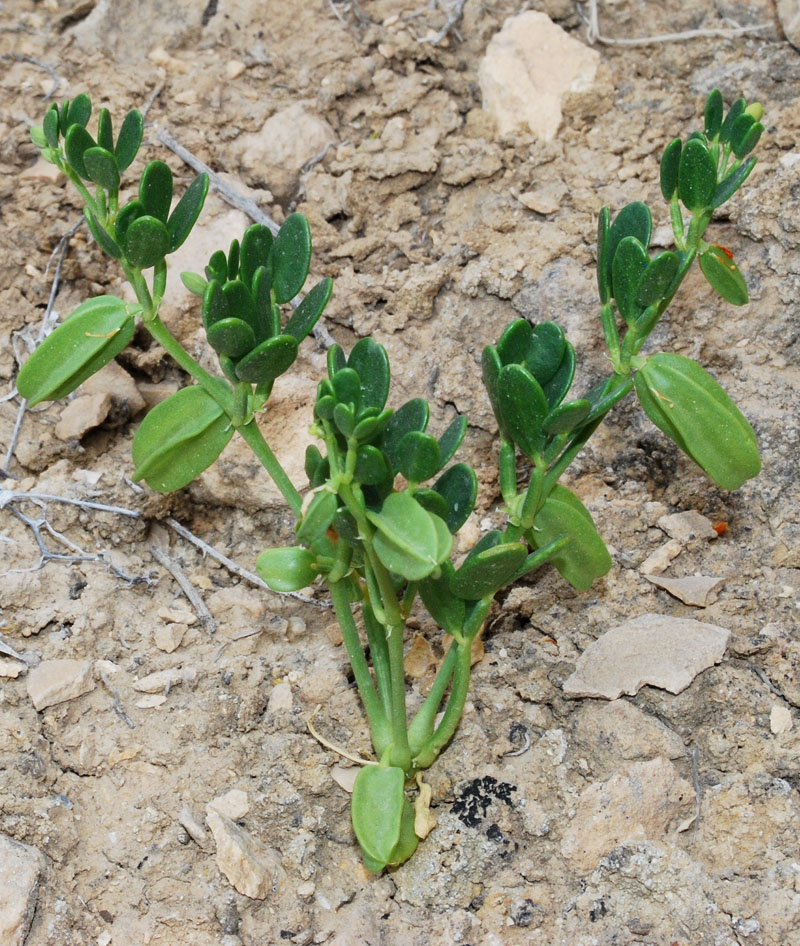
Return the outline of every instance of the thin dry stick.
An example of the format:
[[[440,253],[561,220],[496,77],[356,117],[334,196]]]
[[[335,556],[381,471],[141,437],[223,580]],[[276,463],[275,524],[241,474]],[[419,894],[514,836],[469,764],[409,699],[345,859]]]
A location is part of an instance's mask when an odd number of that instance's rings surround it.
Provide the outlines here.
[[[123,708],[120,697],[118,692],[111,682],[105,670],[101,668],[100,673],[101,680],[111,696],[113,701],[113,708],[115,712],[119,717],[130,729],[134,729],[135,725]]]
[[[457,25],[462,18],[466,0],[452,0],[449,6],[446,22],[439,32],[432,37],[419,40],[420,42],[438,45],[452,32],[460,42],[463,38],[457,28]]]
[[[181,144],[166,129],[158,129],[157,138],[196,172],[207,174],[213,187],[227,203],[243,212],[255,222],[267,226],[275,236],[280,226],[252,200],[232,188],[203,162]],[[335,342],[331,335],[319,322],[313,330],[318,341],[328,350]],[[301,296],[291,300],[291,305],[295,308],[300,304]]]
[[[306,719],[307,727],[310,733],[320,744],[343,757],[358,764],[363,766],[370,765],[378,765],[378,761],[367,760],[357,755],[351,754],[321,736],[313,727],[313,720],[321,708],[321,704],[318,704],[311,716]]]
[[[67,231],[63,234],[58,244],[51,255],[45,274],[48,272],[54,258],[56,259],[55,271],[46,308],[36,341],[36,346],[43,340],[49,329],[49,325],[53,308],[60,284],[61,271],[69,240],[77,231],[84,221],[82,217]],[[9,468],[13,455],[27,408],[27,400],[22,398],[4,460],[0,468],[2,478],[10,478]]]
[[[17,53],[11,53],[3,56],[4,59],[10,59],[31,64],[36,66],[50,75],[53,80],[53,85],[49,91],[42,97],[43,102],[51,99],[57,92],[60,87],[62,82],[61,78],[53,67],[34,57]]]
[[[182,569],[178,562],[171,558],[154,544],[150,546],[150,551],[156,561],[171,573],[187,599],[193,607],[203,627],[211,634],[216,633],[216,623],[207,606]]]
[[[755,32],[769,28],[769,24],[761,24],[749,27],[741,27],[700,29],[635,38],[613,38],[604,36],[600,33],[597,4],[597,0],[588,0],[589,16],[583,20],[587,23],[587,39],[590,44],[599,42],[605,45],[622,46],[639,46],[670,42],[696,38],[709,37],[730,38]]]

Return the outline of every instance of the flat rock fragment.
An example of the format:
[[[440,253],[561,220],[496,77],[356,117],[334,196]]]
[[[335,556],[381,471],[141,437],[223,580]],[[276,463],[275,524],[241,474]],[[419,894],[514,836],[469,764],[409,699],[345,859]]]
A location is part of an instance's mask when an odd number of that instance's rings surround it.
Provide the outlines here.
[[[684,544],[697,539],[717,539],[718,535],[711,521],[696,510],[688,510],[677,513],[661,516],[658,520],[658,526],[672,538]]]
[[[533,134],[547,142],[556,135],[562,117],[562,101],[570,93],[587,91],[594,82],[600,60],[599,54],[573,38],[557,25],[544,13],[528,11],[506,20],[503,27],[490,41],[479,67],[479,79],[484,109],[494,116],[500,135],[509,133],[519,124],[528,125]]]
[[[213,810],[233,821],[238,821],[245,817],[249,811],[250,807],[248,796],[246,792],[240,789],[232,789],[227,792],[214,798],[207,804],[207,810]]]
[[[267,848],[228,818],[213,809],[208,809],[206,820],[216,842],[216,858],[219,869],[238,892],[253,899],[264,899],[277,890],[284,873],[277,854]]]
[[[651,553],[642,563],[639,567],[639,572],[646,577],[654,574],[658,574],[664,570],[670,563],[674,559],[680,554],[683,549],[682,543],[675,539],[671,539],[665,543]]]
[[[591,870],[600,858],[624,841],[661,840],[670,829],[677,829],[696,804],[696,797],[691,784],[682,778],[673,764],[661,757],[645,762],[635,762],[625,766],[605,781],[593,784],[583,792],[578,802],[575,816],[568,826],[561,844],[561,853],[578,869]]]
[[[793,719],[790,711],[787,707],[777,704],[772,707],[770,714],[770,729],[772,733],[776,735],[787,732],[793,727]]]
[[[40,711],[50,706],[74,699],[94,689],[95,685],[92,674],[92,663],[88,660],[66,659],[45,660],[30,672],[27,677],[27,690],[36,710]]]
[[[800,0],[777,0],[777,13],[786,38],[796,49],[800,50]]]
[[[578,660],[575,671],[564,683],[563,690],[570,697],[597,697],[613,700],[624,694],[635,695],[644,685],[652,685],[676,694],[685,689],[699,673],[722,660],[730,634],[728,630],[718,626],[693,620],[651,613],[630,620],[606,632],[586,649]]]
[[[693,606],[704,607],[710,603],[711,596],[721,585],[724,580],[711,576],[696,575],[679,578],[659,577],[651,575],[644,575],[649,581],[685,603]]]
[[[5,946],[23,946],[27,937],[36,907],[41,876],[45,866],[44,858],[39,849],[16,841],[4,834],[0,834],[0,942]]]
[[[95,428],[105,421],[111,409],[112,403],[111,395],[105,393],[79,395],[63,409],[59,422],[55,425],[55,433],[58,438],[64,441],[79,440],[90,430]]]
[[[133,689],[140,692],[157,694],[184,682],[190,683],[194,682],[197,676],[197,671],[191,668],[171,668],[151,673],[133,683]]]

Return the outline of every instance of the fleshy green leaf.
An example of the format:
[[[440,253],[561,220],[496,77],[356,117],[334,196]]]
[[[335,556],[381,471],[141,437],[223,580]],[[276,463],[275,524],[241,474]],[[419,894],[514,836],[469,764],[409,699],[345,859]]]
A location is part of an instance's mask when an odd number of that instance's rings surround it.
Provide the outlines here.
[[[207,331],[207,338],[210,345],[218,354],[230,357],[235,359],[243,356],[256,347],[256,340],[253,330],[247,323],[236,317],[232,317],[216,321]]]
[[[45,114],[43,121],[43,130],[46,140],[50,147],[56,149],[59,145],[59,118],[57,105],[55,103],[50,106]]]
[[[729,141],[733,127],[736,121],[744,112],[746,108],[746,102],[744,98],[740,98],[733,103],[720,129],[720,141],[725,142]]]
[[[227,274],[229,282],[237,279],[239,274],[240,246],[238,239],[233,239],[230,245],[227,260]]]
[[[373,445],[365,445],[358,448],[354,476],[357,482],[366,485],[375,485],[382,482],[390,473],[383,452]]]
[[[361,401],[361,381],[358,375],[354,369],[347,367],[338,371],[331,382],[334,390],[337,401],[341,403],[350,404],[357,411]]]
[[[172,212],[167,221],[167,226],[170,236],[170,252],[173,252],[183,244],[194,226],[202,210],[207,195],[209,184],[208,174],[203,173],[198,176],[187,189]]]
[[[461,444],[464,438],[467,428],[467,420],[466,416],[460,415],[456,416],[443,434],[439,439],[439,445],[441,453],[441,466],[446,465],[454,455]]]
[[[374,543],[376,553],[386,568],[408,580],[418,580],[430,574],[436,566],[439,544],[436,527],[432,517],[415,499],[406,493],[391,493],[385,500],[379,513],[368,510],[366,515],[376,528]]]
[[[744,156],[747,152],[741,152],[745,140],[750,130],[756,123],[756,119],[745,111],[736,120],[732,125],[730,131],[730,141],[731,147],[735,155],[740,158]]]
[[[442,465],[441,451],[438,441],[430,434],[418,431],[411,431],[403,437],[398,446],[399,464],[399,471],[409,482],[418,483],[426,481],[438,473]]]
[[[256,272],[260,267],[269,268],[271,252],[274,240],[270,229],[262,224],[254,224],[246,230],[242,240],[240,251],[240,276],[247,286],[251,286]]]
[[[724,105],[722,95],[718,89],[714,89],[708,96],[705,106],[704,115],[704,131],[709,140],[714,139],[721,129],[723,118],[723,111]]]
[[[402,769],[394,767],[364,766],[355,778],[351,803],[351,809],[353,828],[361,848],[365,866],[374,873],[378,873],[387,866],[393,866],[407,860],[413,853],[419,841],[413,831],[414,813],[404,793],[405,774]]]
[[[520,543],[515,542],[499,544],[470,556],[454,574],[450,582],[450,589],[453,594],[465,600],[478,600],[494,593],[506,584],[522,565],[527,557],[527,548]]]
[[[461,527],[472,512],[477,496],[477,477],[473,470],[465,463],[458,463],[449,468],[435,483],[433,489],[442,496],[447,505],[447,514],[443,517],[451,533],[455,534]]]
[[[754,149],[758,143],[764,131],[764,127],[760,122],[756,122],[749,127],[745,134],[738,138],[733,145],[733,151],[737,158],[742,159]]]
[[[206,268],[206,274],[209,280],[215,279],[222,285],[227,281],[228,275],[226,254],[221,250],[217,250],[212,255]]]
[[[561,403],[571,387],[574,376],[576,364],[575,352],[571,343],[565,341],[565,347],[563,356],[557,372],[542,387],[549,409],[553,409]]]
[[[641,311],[637,298],[638,288],[646,273],[649,261],[648,253],[639,241],[634,237],[627,237],[622,240],[617,248],[612,266],[612,277],[613,291],[617,306],[622,316],[629,325],[633,324]]]
[[[545,439],[542,424],[549,411],[549,407],[541,386],[523,366],[512,364],[504,367],[499,376],[500,405],[505,427],[510,433],[510,438],[531,460],[538,456],[543,448]]]
[[[525,319],[516,319],[506,327],[497,344],[496,348],[502,365],[517,364],[523,364],[528,356],[533,343],[533,326]]]
[[[303,215],[296,213],[288,217],[276,237],[272,252],[273,270],[273,290],[276,302],[280,304],[288,302],[301,291],[310,267],[312,251],[310,230],[307,220]]]
[[[142,141],[144,124],[142,114],[137,110],[133,110],[128,113],[123,121],[116,143],[114,152],[120,171],[127,169],[135,158]]]
[[[761,462],[753,429],[721,386],[697,363],[679,354],[659,353],[649,357],[635,377],[635,386],[641,404],[651,421],[672,439],[690,457],[696,462],[717,485],[727,490],[736,489],[760,471]]]
[[[151,267],[164,258],[169,250],[169,234],[164,223],[152,216],[146,215],[134,220],[127,229],[124,240],[125,257],[132,265],[140,269],[145,269]]]
[[[187,271],[180,274],[181,281],[186,288],[193,294],[203,298],[205,294],[208,284],[206,280],[198,274]]]
[[[429,407],[425,399],[417,398],[409,401],[398,409],[393,415],[384,432],[383,447],[392,465],[394,471],[398,471],[400,462],[399,445],[406,433],[414,430],[425,431],[429,417]]]
[[[425,510],[444,521],[448,518],[448,504],[442,495],[433,489],[423,487],[415,490],[414,497]]]
[[[465,602],[451,591],[450,584],[454,575],[454,570],[450,562],[444,562],[441,567],[441,575],[436,579],[429,577],[420,582],[419,587],[420,596],[425,606],[438,625],[451,634],[460,632],[463,628],[466,614]]]
[[[338,507],[338,499],[335,493],[323,489],[316,493],[304,515],[297,529],[297,538],[302,542],[309,545],[314,542],[325,533],[332,523]]]
[[[675,138],[669,144],[663,153],[660,165],[660,183],[662,194],[667,201],[671,200],[678,186],[679,170],[682,148],[682,142],[680,138]]]
[[[67,113],[66,123],[67,127],[77,124],[84,127],[86,126],[91,115],[92,108],[91,101],[88,95],[80,92],[70,104]]]
[[[166,224],[168,217],[173,195],[173,177],[172,172],[168,165],[162,161],[156,160],[149,163],[142,174],[139,187],[139,199],[144,208],[146,214]]]
[[[747,285],[742,274],[730,253],[720,246],[712,245],[708,250],[700,255],[699,260],[700,267],[709,284],[727,301],[738,306],[745,305],[749,300]]]
[[[536,549],[541,549],[565,535],[569,537],[569,543],[554,556],[550,560],[564,578],[579,591],[587,590],[595,579],[607,573],[612,565],[612,560],[604,543],[596,529],[590,514],[575,494],[557,483],[536,516],[533,528],[525,535]]]
[[[505,440],[510,441],[511,437],[505,426],[500,403],[500,396],[499,377],[503,366],[497,351],[493,346],[485,346],[482,355],[482,378],[501,434]]]
[[[134,481],[144,479],[152,489],[161,492],[169,492],[186,486],[215,461],[232,437],[234,430],[227,415],[212,397],[200,386],[192,386],[178,391],[154,407],[141,423],[134,438],[132,449],[136,470],[133,477]]]
[[[679,197],[690,212],[696,213],[709,207],[717,185],[716,164],[705,143],[699,139],[690,139],[681,153],[679,172]]]
[[[341,346],[336,343],[329,348],[326,356],[327,368],[330,379],[339,371],[347,367],[347,359]]]
[[[316,324],[329,300],[333,289],[333,279],[325,278],[316,284],[308,293],[297,308],[285,327],[285,334],[294,336],[300,342],[310,333]]]
[[[88,177],[96,184],[108,191],[114,191],[118,190],[120,182],[119,170],[114,157],[112,153],[102,147],[87,148],[83,155],[83,161]]]
[[[352,437],[355,426],[355,414],[351,406],[341,403],[337,403],[334,408],[333,415],[333,421],[340,433],[346,438]]]
[[[212,279],[206,286],[203,302],[202,313],[204,324],[207,332],[216,322],[232,317],[230,305],[221,285],[216,279]]]
[[[572,431],[582,423],[591,411],[592,405],[590,401],[585,399],[579,399],[568,403],[562,404],[549,413],[542,425],[544,432],[549,435],[555,435]]]
[[[608,251],[605,257],[606,267],[606,277],[610,287],[612,278],[612,264],[617,248],[623,239],[630,236],[636,237],[645,249],[649,248],[652,229],[652,220],[649,208],[643,202],[634,202],[625,206],[615,218],[609,230],[608,243]]]
[[[279,592],[291,592],[298,591],[312,584],[318,573],[315,567],[315,557],[309,550],[301,547],[286,547],[266,550],[259,555],[256,565],[257,572],[272,590]]]
[[[132,200],[123,206],[117,215],[115,226],[115,237],[120,246],[124,246],[125,237],[130,226],[135,220],[144,215],[144,208],[138,200]]]
[[[532,333],[531,346],[524,365],[543,389],[558,372],[561,367],[567,347],[567,343],[562,328],[555,323],[551,322],[543,322],[535,326]]]
[[[135,327],[134,313],[141,307],[128,305],[117,297],[105,295],[84,302],[38,346],[22,367],[17,378],[17,389],[32,407],[44,400],[56,400],[72,392],[85,380],[109,362],[131,342]]]
[[[353,348],[347,361],[348,367],[354,370],[360,379],[361,395],[361,402],[364,407],[383,410],[388,396],[390,383],[390,368],[388,356],[384,347],[374,342],[370,337],[360,339]]]
[[[76,124],[69,127],[65,136],[65,154],[68,162],[75,172],[84,179],[88,181],[89,177],[83,158],[85,152],[96,145],[94,140],[82,125]]]
[[[392,409],[388,409],[376,414],[362,418],[356,425],[353,435],[361,442],[366,442],[376,437],[380,432],[384,430],[393,414]]]
[[[99,223],[92,213],[86,208],[84,211],[84,215],[92,235],[98,244],[105,253],[115,259],[120,259],[122,256],[122,250]]]
[[[313,444],[309,444],[306,448],[304,465],[304,469],[307,477],[313,486],[318,472],[324,463],[326,462],[317,446]]]
[[[293,363],[297,355],[297,342],[295,338],[285,335],[280,335],[261,344],[243,358],[236,366],[236,374],[240,380],[252,383],[261,383],[273,380],[285,372]]]
[[[610,298],[610,262],[608,257],[609,251],[610,215],[609,208],[604,206],[601,210],[598,220],[597,249],[597,273],[598,289],[601,303],[606,304]]]
[[[97,139],[98,145],[105,150],[113,154],[114,149],[113,126],[110,111],[106,108],[102,108],[98,116]]]
[[[243,282],[237,279],[224,283],[223,290],[231,314],[248,323],[256,334],[259,324],[255,304],[249,291]]]
[[[727,175],[717,186],[710,204],[711,208],[716,208],[728,200],[742,185],[753,169],[756,163],[756,158],[752,156],[736,169]]]
[[[663,299],[671,286],[679,268],[680,261],[676,253],[669,250],[658,255],[648,263],[635,290],[635,302],[639,307],[644,308]]]

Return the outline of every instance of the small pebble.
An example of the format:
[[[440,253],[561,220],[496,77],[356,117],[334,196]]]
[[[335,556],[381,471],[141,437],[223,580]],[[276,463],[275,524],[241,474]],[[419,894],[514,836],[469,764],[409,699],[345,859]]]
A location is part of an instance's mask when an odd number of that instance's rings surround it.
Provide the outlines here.
[[[787,732],[793,728],[793,721],[791,713],[785,706],[777,704],[772,707],[770,715],[770,730],[775,735]]]

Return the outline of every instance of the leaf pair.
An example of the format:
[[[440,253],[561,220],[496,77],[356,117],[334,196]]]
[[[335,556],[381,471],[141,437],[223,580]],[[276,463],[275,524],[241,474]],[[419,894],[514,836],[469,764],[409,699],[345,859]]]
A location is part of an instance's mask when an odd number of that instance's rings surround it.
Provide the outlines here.
[[[417,581],[431,574],[438,566],[449,558],[453,542],[452,536],[445,522],[438,516],[429,512],[412,496],[405,492],[389,494],[378,512],[367,510],[366,515],[375,528],[374,548],[383,565],[390,571],[409,581]]]
[[[761,462],[754,433],[750,425],[721,386],[696,362],[678,354],[658,353],[649,357],[635,376],[635,386],[641,404],[651,421],[665,433],[721,487],[727,490],[736,489],[760,471]]]
[[[78,117],[73,113],[80,96],[73,101],[64,119],[64,109],[60,116],[54,104],[45,115],[43,129],[49,145],[54,149],[58,147],[58,132],[64,136],[64,150],[67,161],[74,171],[85,180],[91,181],[108,192],[115,192],[119,189],[121,173],[129,167],[138,152],[143,137],[143,116],[136,110],[130,111],[124,120],[115,144],[113,133],[112,120],[108,109],[102,109],[99,115],[96,142],[86,129],[88,118],[84,108]]]

